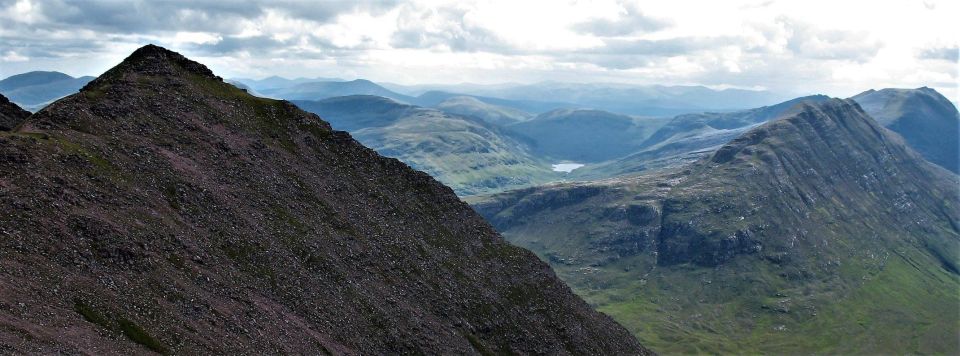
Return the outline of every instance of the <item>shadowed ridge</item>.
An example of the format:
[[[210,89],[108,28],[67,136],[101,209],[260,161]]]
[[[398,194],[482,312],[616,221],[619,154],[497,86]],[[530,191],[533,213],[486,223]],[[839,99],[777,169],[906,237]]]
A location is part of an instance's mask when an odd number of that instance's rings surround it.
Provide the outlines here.
[[[21,108],[7,99],[4,95],[0,95],[0,131],[8,131],[12,130],[18,126],[31,115],[31,113]]]
[[[960,114],[954,104],[935,90],[927,87],[914,89],[902,89],[890,88],[866,91],[851,98],[859,103],[866,112],[884,127],[898,133],[911,148],[915,150],[927,160],[956,173],[960,171]]]

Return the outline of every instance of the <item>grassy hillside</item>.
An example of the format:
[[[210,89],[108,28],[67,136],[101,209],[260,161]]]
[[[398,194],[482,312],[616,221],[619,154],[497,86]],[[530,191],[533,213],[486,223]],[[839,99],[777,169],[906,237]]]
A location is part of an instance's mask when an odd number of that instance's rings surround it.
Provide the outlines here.
[[[479,119],[445,113],[438,110],[402,104],[386,98],[371,96],[351,96],[318,101],[295,101],[297,105],[328,120],[333,127],[351,132],[360,142],[386,156],[397,158],[417,169],[425,171],[452,188],[460,195],[468,195],[495,192],[513,188],[545,183],[561,177],[551,170],[549,163],[536,158],[529,152],[529,146],[524,140]]]
[[[960,209],[957,202],[959,184],[955,176],[923,160],[897,137],[877,124],[850,101],[832,100],[796,107],[781,118],[750,130],[697,163],[638,176],[581,183],[564,183],[473,198],[469,202],[498,228],[509,241],[534,251],[584,298],[625,325],[656,351],[666,353],[960,353],[960,275],[957,267],[960,262]]]

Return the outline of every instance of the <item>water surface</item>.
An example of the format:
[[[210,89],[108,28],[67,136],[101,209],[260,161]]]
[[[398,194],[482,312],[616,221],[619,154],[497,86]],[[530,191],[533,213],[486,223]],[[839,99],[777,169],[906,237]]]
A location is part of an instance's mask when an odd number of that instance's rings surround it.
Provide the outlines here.
[[[576,169],[584,166],[584,164],[565,162],[567,163],[560,163],[552,165],[552,170],[556,172],[561,172],[568,173]]]

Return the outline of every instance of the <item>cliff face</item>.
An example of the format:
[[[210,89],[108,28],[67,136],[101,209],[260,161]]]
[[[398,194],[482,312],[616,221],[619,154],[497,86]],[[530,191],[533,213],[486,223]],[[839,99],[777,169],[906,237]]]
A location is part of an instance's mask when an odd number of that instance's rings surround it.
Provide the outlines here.
[[[474,207],[500,230],[508,240],[537,252],[578,292],[632,330],[644,344],[663,352],[786,353],[957,352],[958,331],[955,318],[960,300],[953,291],[960,287],[960,210],[958,177],[920,157],[897,135],[882,127],[851,100],[830,99],[819,103],[803,103],[783,113],[779,118],[750,130],[695,164],[641,176],[582,183],[569,183],[508,192],[472,200]]]
[[[200,64],[158,47],[146,46],[75,94],[30,117],[16,132],[0,134],[0,296],[0,343],[7,352],[79,352],[268,353],[529,353],[632,354],[647,352],[627,331],[580,300],[533,254],[508,244],[447,187],[393,159],[383,158],[322,121],[286,102],[253,97],[225,83]]]
[[[664,226],[668,230],[661,234],[661,263],[692,262],[713,266],[734,254],[756,250],[764,255],[793,256],[801,260],[806,256],[835,252],[835,248],[826,248],[823,244],[834,239],[872,234],[898,240],[910,235],[923,240],[934,235],[955,245],[956,231],[953,227],[960,217],[956,201],[947,198],[957,194],[956,179],[944,170],[926,163],[898,138],[869,117],[852,101],[833,100],[820,104],[802,104],[781,119],[752,130],[719,149],[711,158],[695,170],[664,203]],[[862,249],[891,241],[849,241]],[[703,255],[690,255],[687,248],[704,248]],[[951,251],[937,251],[952,254],[950,265],[955,267],[958,257]]]

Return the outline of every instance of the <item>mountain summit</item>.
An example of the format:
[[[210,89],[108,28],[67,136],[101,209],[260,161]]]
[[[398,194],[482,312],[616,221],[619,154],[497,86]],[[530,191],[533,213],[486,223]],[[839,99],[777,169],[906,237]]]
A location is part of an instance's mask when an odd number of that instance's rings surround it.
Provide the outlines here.
[[[869,90],[853,97],[865,110],[883,126],[901,135],[907,143],[926,159],[956,173],[960,172],[960,113],[950,101],[933,89],[925,87],[916,89],[898,89],[890,88],[879,90]]]
[[[146,46],[74,95],[58,101],[28,119],[14,132],[0,134],[0,297],[0,343],[7,352],[72,353],[141,353],[147,351],[178,353],[486,354],[491,353],[560,354],[643,354],[647,352],[627,331],[577,298],[535,255],[507,243],[447,187],[393,159],[384,158],[313,116],[286,102],[253,97],[218,78],[206,67],[160,47]]]
[[[644,344],[664,353],[881,353],[896,350],[908,353],[957,353],[960,342],[956,321],[960,300],[955,292],[960,286],[960,212],[957,176],[922,159],[897,136],[871,119],[854,100],[829,99],[799,103],[769,122],[753,128],[693,165],[634,177],[526,189],[475,199],[473,205],[513,243],[532,249],[555,267],[557,273],[590,301],[632,330]]]

